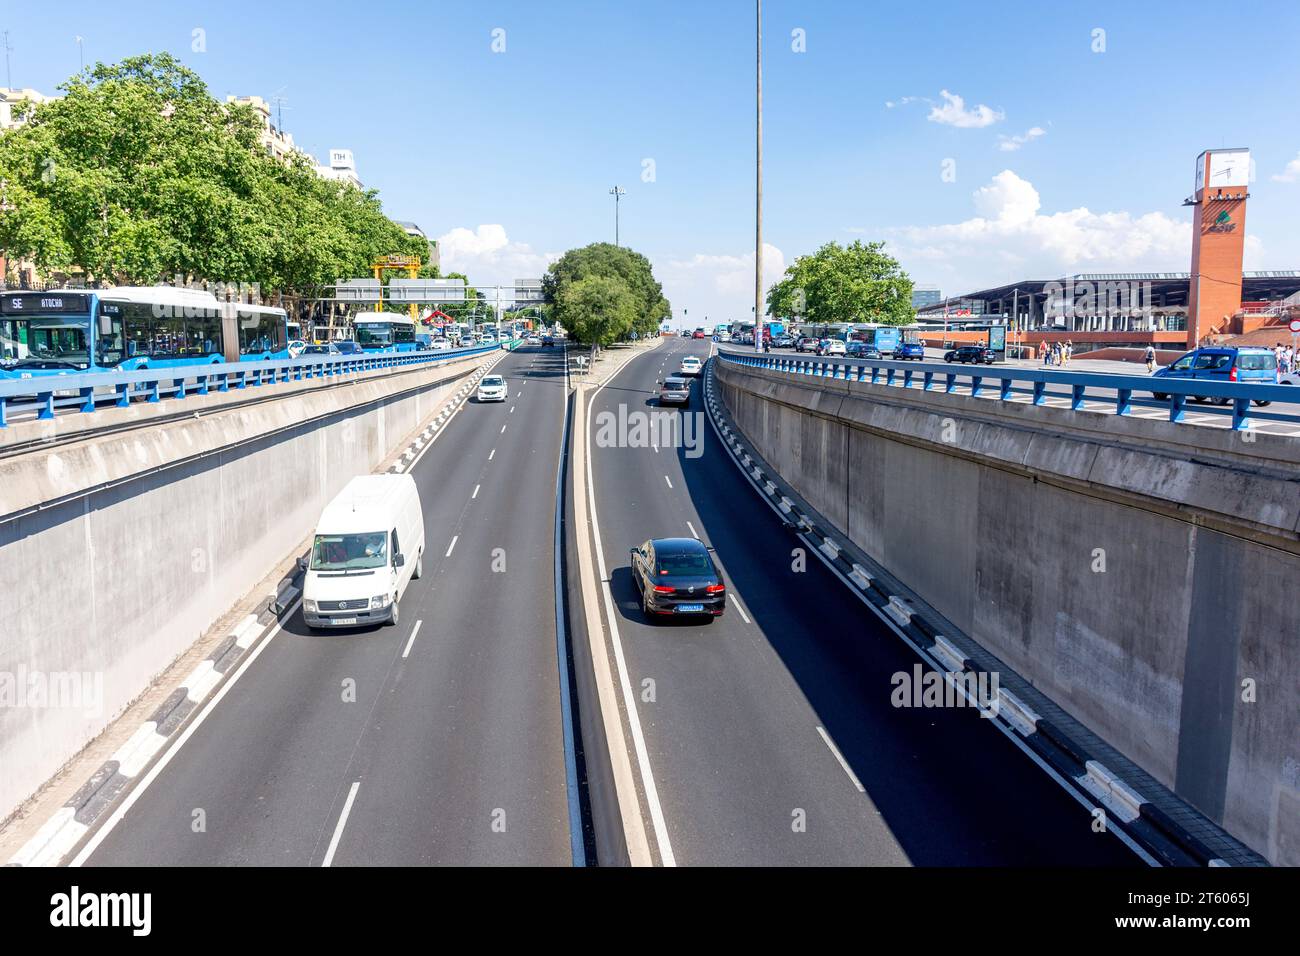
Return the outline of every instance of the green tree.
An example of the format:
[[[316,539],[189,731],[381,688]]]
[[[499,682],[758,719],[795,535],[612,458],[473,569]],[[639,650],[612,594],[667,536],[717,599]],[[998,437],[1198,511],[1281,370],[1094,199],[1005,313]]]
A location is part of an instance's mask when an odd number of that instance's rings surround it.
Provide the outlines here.
[[[576,331],[577,327],[565,313],[563,293],[566,286],[591,278],[617,279],[631,297],[633,314],[630,324],[620,337],[626,337],[632,330],[644,335],[657,333],[660,321],[671,314],[671,305],[665,297],[647,258],[627,248],[605,243],[596,243],[578,249],[570,250],[550,266],[542,281],[544,300],[552,309],[552,317],[567,329]]]
[[[866,322],[900,325],[914,321],[914,311],[911,305],[912,281],[896,260],[885,252],[883,242],[864,243],[856,240],[845,248],[831,241],[811,255],[798,257],[786,270],[784,277],[768,291],[767,308],[772,316],[796,317],[815,324]]]
[[[606,346],[626,338],[634,328],[640,314],[637,298],[621,278],[597,275],[565,283],[560,289],[554,311],[557,320],[578,342]]]
[[[0,178],[5,179],[6,211],[0,217],[0,246],[12,256],[32,258],[41,270],[80,269],[99,281],[144,283],[176,279],[258,283],[264,292],[309,290],[343,277],[366,276],[374,257],[395,252],[427,256],[427,247],[384,216],[375,192],[320,178],[302,154],[281,162],[268,155],[259,142],[261,123],[250,107],[216,102],[199,76],[167,53],[131,57],[113,65],[99,64],[62,84],[63,98],[27,109],[28,123],[0,134]]]

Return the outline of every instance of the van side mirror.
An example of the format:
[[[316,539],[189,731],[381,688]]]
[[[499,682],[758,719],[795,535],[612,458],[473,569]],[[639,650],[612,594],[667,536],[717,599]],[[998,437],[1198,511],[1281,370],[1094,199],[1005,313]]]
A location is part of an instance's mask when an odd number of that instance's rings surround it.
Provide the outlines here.
[[[403,567],[405,562],[404,555],[400,553],[396,553],[393,559],[393,563],[394,567]]]

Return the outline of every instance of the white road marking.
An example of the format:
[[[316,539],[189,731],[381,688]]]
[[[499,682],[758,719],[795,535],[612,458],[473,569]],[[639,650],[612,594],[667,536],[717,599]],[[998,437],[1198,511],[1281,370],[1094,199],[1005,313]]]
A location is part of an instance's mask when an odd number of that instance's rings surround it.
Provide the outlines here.
[[[672,483],[667,475],[664,476],[664,477],[667,484],[670,489],[674,488],[673,487]]]
[[[504,433],[506,429],[507,426],[503,424],[502,428],[501,429],[501,433]]]
[[[687,521],[686,523],[693,537],[697,540],[699,540],[699,537],[695,529],[690,521]]]
[[[341,838],[345,825],[361,781],[355,781],[352,785],[324,859],[321,865],[323,867],[330,867]]]
[[[511,414],[513,414],[514,409],[515,411],[515,406],[512,405],[509,412]]]
[[[476,485],[471,497],[472,499],[476,499],[480,489],[482,485]]]
[[[488,461],[490,461],[494,458],[496,449],[494,449],[496,448],[492,449],[489,456]]]
[[[733,591],[731,595],[732,600],[745,623],[752,624],[752,621],[746,613],[739,599],[738,595]]]
[[[407,658],[409,654],[416,636],[422,623],[422,620],[417,620],[402,655],[402,658]]]
[[[649,810],[662,865],[675,866],[675,860],[661,807],[637,708],[637,699],[633,694],[617,623],[617,619],[606,567],[595,502],[595,492],[592,468],[590,413],[596,397],[603,388],[603,383],[592,395],[587,408],[587,426],[585,435],[588,506],[595,546],[597,566],[604,598],[604,606],[619,676],[619,682],[647,805]]]
[[[455,546],[458,540],[458,534],[452,538],[444,557],[450,557]]]
[[[71,862],[69,866],[80,867],[92,855],[136,802],[166,767],[179,750],[198,729],[225,696],[282,629],[282,623],[277,622],[266,637],[246,658],[238,669],[164,753],[147,774],[110,816]],[[284,620],[289,619],[302,602],[300,598],[285,611]]]
[[[820,735],[826,744],[854,785],[859,792],[865,792],[865,789],[856,775],[848,764],[835,744],[828,734],[822,726],[817,726],[817,730]]]

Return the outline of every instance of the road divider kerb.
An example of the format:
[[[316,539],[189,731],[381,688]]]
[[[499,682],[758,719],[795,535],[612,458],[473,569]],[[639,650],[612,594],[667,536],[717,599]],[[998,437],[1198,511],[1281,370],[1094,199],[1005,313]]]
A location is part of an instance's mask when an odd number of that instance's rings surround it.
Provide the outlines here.
[[[576,389],[574,408],[574,425],[572,434],[575,526],[579,529],[576,544],[586,626],[600,709],[629,860],[632,866],[652,866],[653,862],[622,723],[613,672],[609,658],[601,618],[598,582],[591,539],[587,531],[590,527],[588,486],[586,481],[587,459],[587,417],[586,388],[580,385]]]

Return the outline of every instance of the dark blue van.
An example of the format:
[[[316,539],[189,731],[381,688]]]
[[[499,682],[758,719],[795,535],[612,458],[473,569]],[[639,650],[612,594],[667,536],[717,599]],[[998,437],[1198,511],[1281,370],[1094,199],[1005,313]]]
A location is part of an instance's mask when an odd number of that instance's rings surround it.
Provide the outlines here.
[[[1277,361],[1272,350],[1260,347],[1239,347],[1217,346],[1199,348],[1185,354],[1169,365],[1154,372],[1152,378],[1174,378],[1249,384],[1277,384]],[[1207,399],[1216,405],[1227,405],[1230,401],[1226,396]],[[1157,400],[1167,399],[1167,393],[1151,392]],[[1271,403],[1266,400],[1253,402],[1260,407]],[[1192,396],[1192,400],[1202,400]]]

